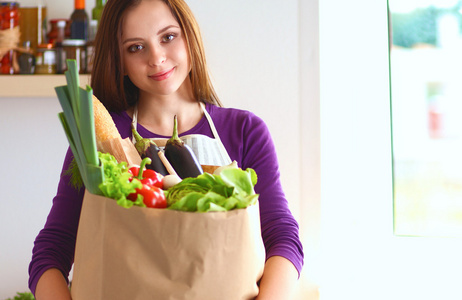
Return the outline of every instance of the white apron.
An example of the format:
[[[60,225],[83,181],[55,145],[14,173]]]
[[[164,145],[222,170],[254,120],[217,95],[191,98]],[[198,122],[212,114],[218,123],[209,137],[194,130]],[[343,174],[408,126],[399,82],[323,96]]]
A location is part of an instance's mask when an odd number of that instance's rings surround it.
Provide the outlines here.
[[[186,144],[191,147],[199,162],[203,166],[222,166],[230,164],[232,162],[217,132],[211,117],[205,108],[204,103],[201,103],[201,107],[213,134],[214,138],[199,134],[193,134],[181,136],[180,139]],[[163,151],[165,144],[168,139],[164,138],[151,138]],[[137,105],[134,108],[132,123],[133,127],[137,130]],[[136,141],[132,133],[133,144]]]

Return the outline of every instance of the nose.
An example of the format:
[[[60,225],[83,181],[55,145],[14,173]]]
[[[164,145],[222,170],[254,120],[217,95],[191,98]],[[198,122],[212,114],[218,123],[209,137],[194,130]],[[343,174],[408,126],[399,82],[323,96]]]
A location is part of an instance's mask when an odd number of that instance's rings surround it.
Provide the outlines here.
[[[166,61],[166,55],[165,51],[162,46],[158,45],[151,45],[150,48],[149,54],[148,63],[150,66],[158,66],[162,64]]]

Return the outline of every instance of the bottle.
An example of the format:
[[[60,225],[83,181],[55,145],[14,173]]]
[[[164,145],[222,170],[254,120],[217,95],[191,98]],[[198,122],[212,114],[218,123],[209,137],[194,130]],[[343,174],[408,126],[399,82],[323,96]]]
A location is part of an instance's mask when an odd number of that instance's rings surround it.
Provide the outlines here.
[[[35,70],[35,57],[32,53],[32,51],[30,47],[30,41],[25,41],[24,44],[24,52],[21,53],[18,58],[18,62],[19,66],[20,74],[34,74]]]
[[[104,6],[106,2],[106,0],[96,0],[96,4],[94,8],[92,10],[92,19],[97,21],[98,25],[99,24],[101,16]]]
[[[47,43],[51,43],[54,44],[57,42],[62,42],[62,40],[66,39],[66,28],[68,20],[66,19],[51,19],[49,23],[51,27],[49,32],[48,32],[46,36],[47,38]]]
[[[50,33],[50,37],[55,37],[53,40],[53,44],[55,45],[56,55],[56,73],[60,74],[63,73],[64,67],[66,63],[65,62],[65,58],[64,56],[62,42],[67,38],[66,31],[68,20],[62,19],[61,19],[56,22],[55,31],[55,33],[51,34]]]
[[[90,28],[89,39],[86,44],[86,56],[87,60],[86,67],[86,71],[87,73],[91,73],[93,68],[93,61],[94,43],[94,39],[96,34],[97,26],[97,20],[91,20],[90,23]]]
[[[81,39],[67,39],[62,42],[62,53],[63,55],[61,63],[62,63],[60,72],[63,72],[67,70],[67,65],[64,64],[67,59],[71,59],[76,60],[77,65],[79,69],[79,74],[84,74],[87,72],[86,67],[87,62],[86,49],[86,41]]]
[[[71,21],[71,39],[88,40],[88,35],[89,19],[85,9],[85,0],[74,0],[74,10],[70,17]]]

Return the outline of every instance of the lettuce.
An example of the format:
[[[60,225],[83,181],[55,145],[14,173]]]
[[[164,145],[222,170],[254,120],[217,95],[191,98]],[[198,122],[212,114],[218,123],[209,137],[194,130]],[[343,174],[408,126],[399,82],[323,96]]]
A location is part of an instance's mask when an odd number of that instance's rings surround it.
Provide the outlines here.
[[[165,192],[168,205],[168,209],[175,210],[195,212],[202,212],[225,211],[236,209],[245,208],[256,203],[259,195],[255,193],[254,187],[257,182],[257,176],[255,171],[250,168],[244,170],[237,168],[224,169],[219,175],[213,175],[208,173],[204,173],[196,177],[186,178],[176,185],[172,187]]]
[[[136,188],[141,188],[142,186],[141,182],[137,179],[129,180],[132,175],[128,171],[127,163],[123,162],[119,163],[112,154],[97,152],[104,172],[103,182],[98,186],[104,196],[116,200],[118,205],[126,208],[130,208],[134,205],[145,207],[141,197],[137,197],[136,201],[132,201],[126,198],[129,194],[134,193]]]

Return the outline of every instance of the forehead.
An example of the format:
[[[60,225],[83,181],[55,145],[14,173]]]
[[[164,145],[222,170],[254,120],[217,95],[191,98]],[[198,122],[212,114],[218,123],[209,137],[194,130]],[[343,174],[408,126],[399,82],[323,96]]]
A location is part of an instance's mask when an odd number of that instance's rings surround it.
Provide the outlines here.
[[[169,7],[162,0],[141,0],[138,5],[132,7],[126,11],[122,24],[122,34],[128,34],[135,33],[139,31],[150,30],[155,30],[171,25],[179,26]]]

